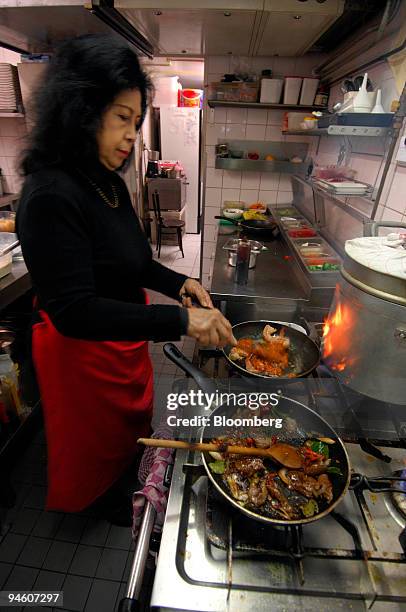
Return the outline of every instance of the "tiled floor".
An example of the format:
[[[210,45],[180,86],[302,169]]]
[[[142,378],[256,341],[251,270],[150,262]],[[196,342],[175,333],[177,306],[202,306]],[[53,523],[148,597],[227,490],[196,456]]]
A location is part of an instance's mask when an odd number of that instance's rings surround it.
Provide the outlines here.
[[[161,262],[162,264],[182,273],[197,278],[199,277],[200,257],[200,245],[201,237],[197,234],[186,234],[183,238],[183,248],[185,256],[184,259],[177,245],[162,245],[160,259],[158,260],[154,245],[154,258]]]
[[[2,531],[0,535],[0,590],[62,590],[64,594],[64,605],[52,609],[86,612],[113,612],[124,595],[133,558],[133,547],[130,528],[112,526],[106,521],[96,518],[89,513],[70,514],[43,511],[46,489],[46,448],[44,435],[41,431],[29,446],[12,473],[12,482],[18,495],[15,507],[6,512],[0,510]],[[185,259],[176,247],[163,245],[160,261],[165,265],[191,276],[199,277],[200,236],[188,235],[184,239]],[[156,395],[167,385],[171,385],[176,378],[184,376],[162,353],[162,343],[150,343],[150,352],[154,368]],[[175,343],[189,358],[193,354],[194,342],[190,337]],[[172,303],[169,298],[150,292],[152,303]],[[34,608],[0,608],[5,611],[30,610]],[[34,607],[35,610],[52,610],[48,607]]]

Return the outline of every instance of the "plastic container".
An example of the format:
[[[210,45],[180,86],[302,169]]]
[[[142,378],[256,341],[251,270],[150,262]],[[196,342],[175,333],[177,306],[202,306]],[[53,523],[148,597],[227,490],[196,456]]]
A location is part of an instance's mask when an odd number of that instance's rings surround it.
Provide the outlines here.
[[[288,115],[288,130],[301,130],[301,123],[305,120],[303,119],[307,116],[306,113],[300,112],[289,112]]]
[[[2,211],[0,214],[0,232],[4,232],[11,233],[15,232],[15,216],[16,216],[15,212],[9,211]]]
[[[317,234],[313,229],[309,228],[305,228],[303,229],[293,229],[288,231],[288,235],[292,238],[300,238],[313,237],[317,236]]]
[[[299,98],[300,89],[303,81],[302,77],[298,77],[286,76],[285,79],[284,95],[283,102],[285,104],[289,104],[294,105],[298,104]]]
[[[203,99],[203,90],[199,89],[179,89],[179,107],[194,107],[201,108]]]
[[[302,105],[313,105],[317,90],[319,82],[318,78],[305,77],[303,80],[299,103]]]
[[[278,104],[280,101],[284,82],[283,79],[273,79],[263,78],[261,81],[260,103],[273,103]]]
[[[309,257],[304,259],[306,265],[310,271],[315,272],[338,271],[341,267],[340,261],[332,257]]]

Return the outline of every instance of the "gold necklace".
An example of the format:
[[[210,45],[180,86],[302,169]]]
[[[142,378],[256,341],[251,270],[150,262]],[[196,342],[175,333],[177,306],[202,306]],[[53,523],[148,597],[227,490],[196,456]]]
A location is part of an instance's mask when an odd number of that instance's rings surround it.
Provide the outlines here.
[[[112,184],[110,185],[112,190],[113,198],[113,203],[100,187],[95,183],[85,174],[80,170],[79,171],[88,181],[107,205],[112,208],[118,208],[120,204],[116,187]]]

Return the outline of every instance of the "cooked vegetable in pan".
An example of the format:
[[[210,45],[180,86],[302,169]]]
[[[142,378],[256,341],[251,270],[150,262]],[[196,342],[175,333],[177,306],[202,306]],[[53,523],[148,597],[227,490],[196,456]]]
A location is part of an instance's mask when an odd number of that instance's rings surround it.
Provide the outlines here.
[[[219,451],[213,454],[217,460],[209,463],[209,468],[214,474],[221,475],[222,481],[231,495],[241,506],[267,516],[291,520],[311,517],[320,512],[333,501],[333,486],[329,476],[341,475],[340,467],[337,463],[333,466],[329,457],[329,445],[336,443],[329,438],[307,440],[300,446],[294,447],[302,459],[302,467],[294,470],[280,467],[273,460],[254,457],[228,454],[221,451],[227,445],[251,446],[266,448],[279,442],[275,435],[270,438],[240,437],[237,434],[211,440],[218,445]]]

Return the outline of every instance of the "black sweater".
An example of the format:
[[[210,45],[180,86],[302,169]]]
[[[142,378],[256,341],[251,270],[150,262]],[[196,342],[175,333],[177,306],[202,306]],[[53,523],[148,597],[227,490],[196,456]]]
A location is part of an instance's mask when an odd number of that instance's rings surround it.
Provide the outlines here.
[[[46,311],[58,331],[64,335],[81,339],[105,341],[124,340],[175,340],[187,331],[187,310],[175,305],[145,305],[142,288],[150,288],[178,300],[181,287],[187,277],[170,270],[152,259],[151,249],[132,206],[126,185],[119,175],[98,164],[83,174],[75,169],[59,168],[42,170],[28,176],[24,185],[17,215],[17,230],[26,264],[31,276],[39,307]],[[112,183],[116,186],[120,204],[117,208],[110,207],[91,184],[86,176],[99,186],[112,202]]]

